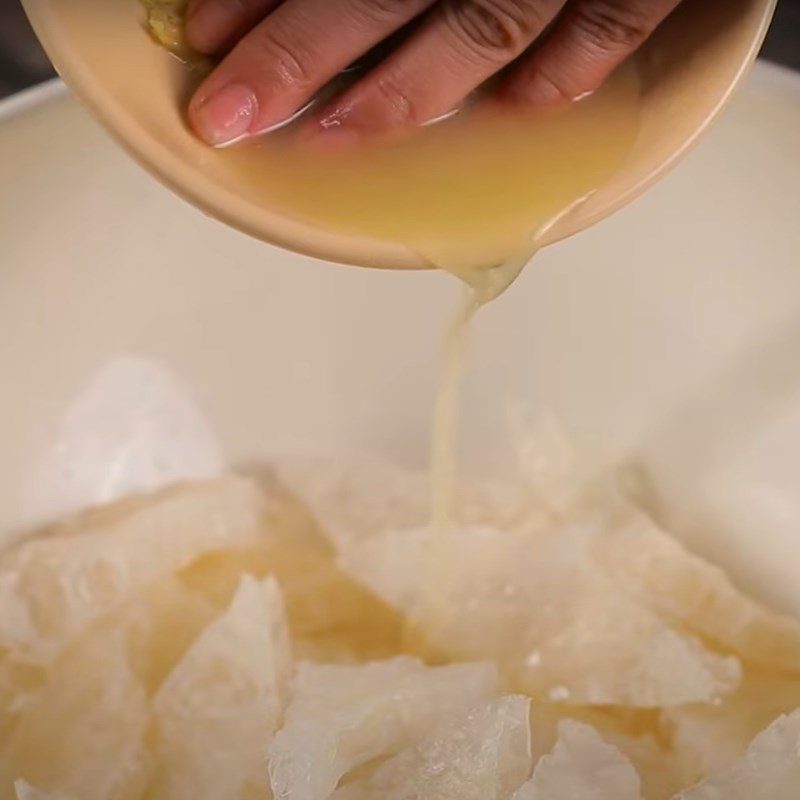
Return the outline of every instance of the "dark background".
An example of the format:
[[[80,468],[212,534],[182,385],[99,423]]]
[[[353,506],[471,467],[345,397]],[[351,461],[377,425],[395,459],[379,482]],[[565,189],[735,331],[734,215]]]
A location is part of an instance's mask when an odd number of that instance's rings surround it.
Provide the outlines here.
[[[39,47],[33,34],[28,25],[18,0],[0,0],[0,98],[50,78],[54,74],[46,57]],[[778,12],[762,54],[763,58],[800,70],[800,0],[781,0],[778,5]]]

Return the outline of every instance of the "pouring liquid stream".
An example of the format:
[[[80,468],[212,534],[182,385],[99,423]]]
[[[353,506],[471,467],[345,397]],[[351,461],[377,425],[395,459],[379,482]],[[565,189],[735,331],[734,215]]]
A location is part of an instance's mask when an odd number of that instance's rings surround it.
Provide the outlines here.
[[[494,300],[509,287],[538,252],[543,238],[563,217],[590,197],[596,187],[588,188],[586,195],[574,199],[571,205],[564,206],[550,218],[537,218],[538,232],[528,238],[527,249],[523,246],[497,266],[489,269],[476,268],[452,259],[452,253],[447,253],[449,263],[442,267],[464,282],[463,294],[445,331],[442,363],[431,428],[430,447],[430,496],[433,543],[428,566],[427,588],[417,616],[425,615],[427,629],[436,631],[437,623],[446,624],[447,615],[454,612],[449,598],[454,576],[446,554],[453,552],[452,536],[458,536],[456,514],[458,475],[458,457],[457,453],[460,387],[466,368],[469,338],[473,320],[482,306]],[[413,621],[408,622],[405,634],[406,650],[434,655],[425,641],[420,639]],[[612,148],[606,152],[608,177],[619,167],[624,156]],[[632,137],[626,140],[629,147],[632,142],[633,127],[625,132]]]

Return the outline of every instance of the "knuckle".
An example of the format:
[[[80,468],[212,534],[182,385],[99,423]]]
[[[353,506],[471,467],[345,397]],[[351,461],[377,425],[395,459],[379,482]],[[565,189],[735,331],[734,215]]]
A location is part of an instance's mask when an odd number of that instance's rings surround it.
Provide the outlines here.
[[[551,70],[545,63],[539,66],[531,80],[531,84],[536,97],[544,97],[549,102],[563,104],[568,104],[574,101],[577,93],[572,81],[561,72]],[[527,92],[523,96],[532,90],[529,86]]]
[[[420,7],[420,0],[357,0],[354,6],[355,13],[366,23],[371,27],[378,25],[393,24],[399,20],[405,20]]]
[[[509,60],[522,52],[544,25],[542,18],[541,5],[533,0],[446,0],[444,7],[445,19],[458,40],[473,54],[484,60],[503,62]]]
[[[313,66],[314,60],[311,53],[306,50],[298,40],[266,24],[259,32],[259,37],[255,44],[258,50],[259,58],[277,78],[280,83],[288,87],[303,89],[313,85]]]
[[[651,34],[651,28],[646,11],[647,6],[632,3],[625,0],[590,0],[577,6],[573,21],[585,39],[594,47],[604,51],[624,51],[637,48]]]

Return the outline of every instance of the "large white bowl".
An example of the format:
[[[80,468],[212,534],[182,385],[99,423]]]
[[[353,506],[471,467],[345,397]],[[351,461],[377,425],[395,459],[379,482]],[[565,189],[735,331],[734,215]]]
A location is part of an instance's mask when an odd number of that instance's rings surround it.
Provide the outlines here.
[[[57,83],[5,105],[0,129],[0,482],[0,529],[8,539],[32,523],[72,508],[177,475],[213,470],[217,465],[201,413],[219,438],[225,461],[253,464],[285,451],[374,451],[420,466],[424,463],[442,327],[458,292],[447,276],[334,268],[263,245],[206,218],[164,189],[128,160]],[[716,131],[671,178],[612,220],[545,252],[509,292],[482,313],[474,332],[473,356],[464,396],[464,462],[472,469],[500,471],[508,455],[503,422],[509,405],[554,412],[581,437],[608,445],[613,456],[638,458],[651,468],[666,513],[681,535],[780,606],[800,610],[800,77],[761,65]]]

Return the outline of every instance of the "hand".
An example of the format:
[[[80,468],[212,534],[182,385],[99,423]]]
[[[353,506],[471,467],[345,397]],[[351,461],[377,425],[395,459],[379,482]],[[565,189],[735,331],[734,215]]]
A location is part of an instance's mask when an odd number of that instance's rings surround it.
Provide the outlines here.
[[[376,66],[315,117],[318,133],[345,144],[367,135],[418,126],[443,115],[459,105],[476,88],[513,62],[511,69],[498,91],[505,100],[537,106],[573,100],[597,89],[620,63],[639,47],[681,0],[188,0],[187,37],[196,50],[213,55],[227,54],[190,102],[189,118],[198,135],[210,144],[221,146],[277,127],[304,108],[317,92],[343,69],[411,22],[414,30]]]

